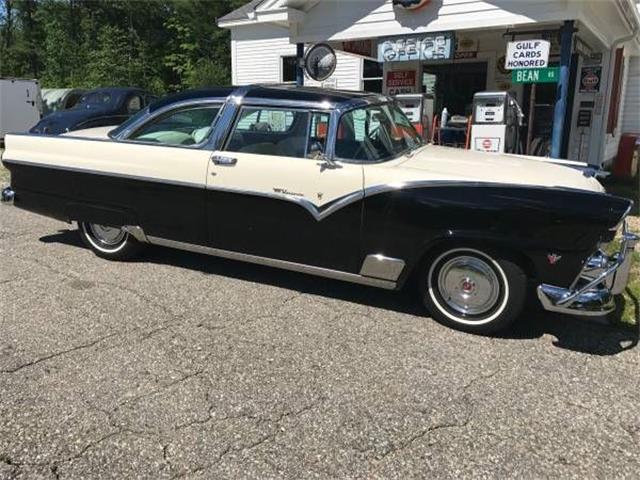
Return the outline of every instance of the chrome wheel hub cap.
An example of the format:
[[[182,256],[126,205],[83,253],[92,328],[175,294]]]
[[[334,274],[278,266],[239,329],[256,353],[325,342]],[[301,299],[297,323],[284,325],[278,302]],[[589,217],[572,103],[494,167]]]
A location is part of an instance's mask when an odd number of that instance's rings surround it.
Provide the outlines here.
[[[494,307],[499,298],[500,286],[496,273],[487,263],[477,257],[469,256],[460,256],[447,261],[440,270],[438,277],[438,289],[447,305],[455,311],[467,315],[480,315]]]
[[[90,229],[95,238],[103,243],[107,245],[116,245],[120,243],[125,237],[126,233],[123,229],[119,228],[96,224],[90,224]]]

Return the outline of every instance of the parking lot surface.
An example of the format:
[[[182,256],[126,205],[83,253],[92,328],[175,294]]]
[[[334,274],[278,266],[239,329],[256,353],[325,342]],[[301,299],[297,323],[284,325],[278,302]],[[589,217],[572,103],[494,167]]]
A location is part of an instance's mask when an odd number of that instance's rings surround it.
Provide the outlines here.
[[[81,245],[78,235],[66,225],[4,206],[0,208],[0,479],[66,478],[419,478],[512,477],[637,478],[640,467],[640,355],[634,331],[542,313],[533,302],[517,326],[502,337],[488,338],[451,331],[425,316],[412,292],[390,292],[172,250],[153,248],[138,262],[114,263],[100,259]]]

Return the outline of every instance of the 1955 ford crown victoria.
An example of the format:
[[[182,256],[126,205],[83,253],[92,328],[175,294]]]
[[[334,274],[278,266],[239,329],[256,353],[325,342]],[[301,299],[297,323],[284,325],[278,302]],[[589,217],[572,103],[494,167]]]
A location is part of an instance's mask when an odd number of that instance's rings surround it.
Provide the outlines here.
[[[596,179],[577,169],[514,156],[502,156],[424,145],[406,117],[390,99],[373,94],[278,86],[251,86],[190,91],[157,101],[114,130],[104,128],[73,132],[62,136],[8,135],[3,162],[10,171],[12,186],[3,191],[3,199],[20,208],[62,220],[78,222],[82,238],[95,253],[111,260],[134,256],[146,242],[298,271],[388,289],[400,289],[410,277],[417,279],[423,302],[434,318],[456,328],[484,334],[508,326],[520,314],[529,282],[535,282],[538,297],[545,310],[595,316],[613,310],[613,296],[625,290],[636,237],[625,230],[625,219],[632,202],[606,194]],[[611,240],[620,228],[624,237],[618,254],[608,257],[599,246]]]

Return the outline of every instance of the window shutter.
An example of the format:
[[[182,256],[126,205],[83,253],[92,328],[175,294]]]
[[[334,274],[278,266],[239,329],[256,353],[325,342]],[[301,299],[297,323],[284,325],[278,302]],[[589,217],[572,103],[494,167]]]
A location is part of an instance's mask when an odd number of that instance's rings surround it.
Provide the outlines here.
[[[619,114],[620,100],[622,79],[622,75],[624,58],[623,54],[624,48],[617,48],[615,56],[615,60],[613,76],[613,80],[611,86],[611,93],[607,125],[607,134],[614,134],[617,125]]]

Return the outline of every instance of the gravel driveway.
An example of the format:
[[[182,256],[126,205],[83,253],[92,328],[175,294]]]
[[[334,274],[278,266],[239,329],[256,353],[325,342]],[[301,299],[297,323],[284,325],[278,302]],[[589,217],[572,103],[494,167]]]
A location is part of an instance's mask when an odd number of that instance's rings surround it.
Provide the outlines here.
[[[424,316],[410,292],[395,293],[154,247],[140,263],[112,263],[99,259],[81,245],[76,233],[63,224],[1,205],[0,210],[0,478],[306,478],[615,477],[637,477],[640,470],[640,350],[634,347],[635,332],[543,313],[533,303],[516,328],[501,338],[486,338],[450,331]]]

